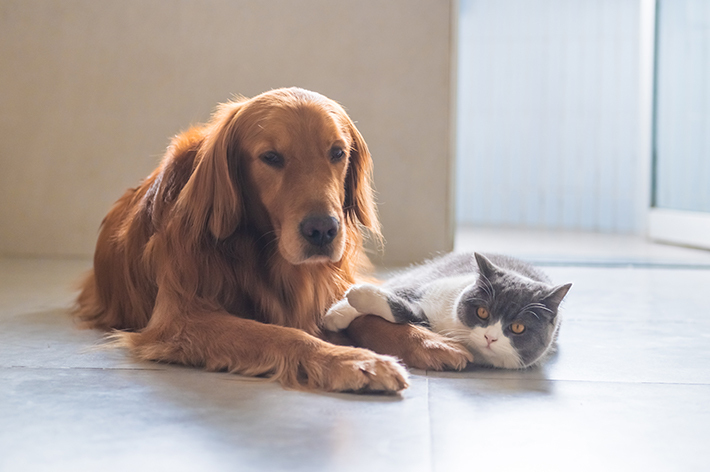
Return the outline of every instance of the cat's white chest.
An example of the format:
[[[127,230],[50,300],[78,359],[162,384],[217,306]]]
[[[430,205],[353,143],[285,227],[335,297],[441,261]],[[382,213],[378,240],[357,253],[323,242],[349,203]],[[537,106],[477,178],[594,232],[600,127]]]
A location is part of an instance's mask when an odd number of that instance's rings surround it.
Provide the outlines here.
[[[460,293],[467,287],[476,282],[477,276],[475,275],[468,274],[463,276],[445,278],[432,282],[425,287],[425,295],[419,304],[426,315],[433,330],[437,332],[445,332],[451,330],[458,329],[463,326],[458,317],[456,311],[456,306]]]

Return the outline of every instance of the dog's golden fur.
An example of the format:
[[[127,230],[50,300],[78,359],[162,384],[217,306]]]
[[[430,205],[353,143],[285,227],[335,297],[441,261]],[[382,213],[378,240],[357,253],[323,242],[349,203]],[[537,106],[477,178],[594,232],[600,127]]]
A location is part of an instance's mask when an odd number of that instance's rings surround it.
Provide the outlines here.
[[[341,106],[321,95],[299,89],[281,89],[221,105],[207,125],[192,128],[174,138],[158,168],[139,187],[126,191],[104,219],[96,247],[93,271],[87,276],[77,301],[76,315],[86,326],[117,331],[113,338],[140,358],[185,364],[252,375],[270,375],[290,387],[316,388],[333,391],[364,390],[395,392],[407,387],[406,371],[394,359],[365,349],[331,344],[319,338],[320,317],[334,301],[339,299],[368,263],[362,252],[363,227],[378,237],[379,227],[371,189],[372,162],[364,140]],[[428,335],[427,342],[414,341],[423,348],[413,358],[409,353],[417,346],[399,346],[396,338],[388,350],[405,360],[425,356],[424,366],[462,366],[466,357],[454,344]],[[303,222],[313,215],[325,215],[339,224],[331,242],[315,245],[303,237]],[[368,336],[361,321],[359,337],[366,346]],[[396,328],[410,333],[417,328],[404,326]]]

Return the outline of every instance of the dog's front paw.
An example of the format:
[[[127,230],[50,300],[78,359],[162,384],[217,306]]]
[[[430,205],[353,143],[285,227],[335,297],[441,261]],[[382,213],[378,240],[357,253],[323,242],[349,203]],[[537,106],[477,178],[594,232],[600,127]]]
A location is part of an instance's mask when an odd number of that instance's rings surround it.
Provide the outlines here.
[[[444,370],[449,369],[460,370],[473,360],[473,355],[466,347],[454,340],[433,332],[422,327],[409,324],[397,324],[391,323],[379,317],[370,315],[357,318],[348,328],[348,336],[358,345],[382,354],[393,356],[401,360],[406,366],[427,370]]]
[[[308,376],[308,386],[328,391],[341,392],[372,393],[384,393],[391,394],[399,392],[408,387],[408,374],[405,368],[394,358],[377,354],[366,349],[345,347],[339,347],[328,350],[317,365],[303,366]]]
[[[358,311],[349,304],[347,299],[343,299],[334,304],[325,315],[323,319],[323,327],[328,331],[339,331],[347,328],[354,319],[362,315]]]
[[[402,360],[408,366],[425,370],[462,370],[468,363],[473,361],[473,355],[465,346],[454,340],[429,331],[419,327],[415,327],[420,331],[411,337],[415,342],[415,347],[407,350]]]

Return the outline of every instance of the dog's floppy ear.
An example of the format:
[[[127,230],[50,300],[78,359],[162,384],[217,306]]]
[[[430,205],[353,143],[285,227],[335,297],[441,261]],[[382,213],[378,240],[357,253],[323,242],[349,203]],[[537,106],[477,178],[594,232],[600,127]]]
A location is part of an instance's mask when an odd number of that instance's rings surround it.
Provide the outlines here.
[[[224,239],[233,233],[243,213],[242,200],[233,178],[236,174],[236,169],[230,169],[229,161],[231,156],[236,155],[236,130],[239,113],[243,105],[237,102],[229,102],[219,106],[205,130],[204,138],[197,152],[194,171],[180,195],[176,208],[183,220],[184,231],[201,233],[206,226],[216,239]]]
[[[352,221],[360,223],[371,231],[376,238],[381,239],[381,229],[376,210],[372,180],[373,162],[367,146],[362,136],[351,120],[347,117],[347,122],[352,141],[352,145],[345,185],[345,201],[344,208],[346,217]]]

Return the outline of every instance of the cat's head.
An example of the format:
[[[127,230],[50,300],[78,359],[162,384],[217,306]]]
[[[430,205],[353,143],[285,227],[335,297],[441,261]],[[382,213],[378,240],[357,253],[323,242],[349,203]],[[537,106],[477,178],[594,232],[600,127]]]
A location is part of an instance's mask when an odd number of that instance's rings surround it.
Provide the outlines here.
[[[484,256],[476,253],[475,257],[479,270],[477,281],[462,292],[456,302],[456,314],[464,325],[471,328],[465,341],[469,345],[479,354],[479,362],[503,368],[523,368],[533,365],[542,359],[552,344],[559,324],[558,307],[572,284],[554,286],[528,278],[514,271],[497,266]]]

